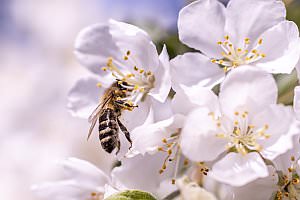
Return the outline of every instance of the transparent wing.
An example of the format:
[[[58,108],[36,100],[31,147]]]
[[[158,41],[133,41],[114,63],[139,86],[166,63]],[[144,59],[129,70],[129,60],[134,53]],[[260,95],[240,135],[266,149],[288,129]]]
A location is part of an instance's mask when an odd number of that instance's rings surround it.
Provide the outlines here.
[[[103,111],[103,109],[109,101],[110,100],[112,96],[110,94],[108,97],[104,99],[103,103],[100,103],[92,113],[89,117],[88,120],[89,124],[90,122],[91,124],[88,134],[87,140],[88,140],[92,132],[99,117]]]
[[[96,118],[93,118],[92,122],[91,120],[91,124],[87,138],[87,141],[89,139],[94,128],[98,118],[94,117]]]

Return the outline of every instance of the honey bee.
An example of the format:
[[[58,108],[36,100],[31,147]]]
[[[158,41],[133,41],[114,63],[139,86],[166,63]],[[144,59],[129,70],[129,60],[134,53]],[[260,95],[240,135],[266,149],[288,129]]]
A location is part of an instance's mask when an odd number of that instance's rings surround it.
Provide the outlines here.
[[[87,138],[88,140],[94,128],[98,119],[99,122],[99,137],[102,148],[107,152],[110,153],[117,147],[117,155],[120,149],[119,129],[124,133],[126,138],[130,144],[130,149],[132,145],[132,141],[130,137],[130,134],[126,127],[122,124],[119,118],[123,110],[133,110],[133,108],[137,106],[131,104],[121,99],[128,97],[128,92],[131,92],[133,88],[125,81],[118,80],[112,84],[105,92],[100,103],[97,107],[92,113],[88,119],[91,124]]]

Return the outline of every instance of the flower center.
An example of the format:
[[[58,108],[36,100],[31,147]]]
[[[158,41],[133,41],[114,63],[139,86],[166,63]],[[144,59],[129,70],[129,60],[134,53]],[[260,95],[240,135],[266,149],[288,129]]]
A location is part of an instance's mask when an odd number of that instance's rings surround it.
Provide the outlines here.
[[[275,199],[277,200],[290,199],[288,200],[300,199],[300,178],[296,170],[299,167],[297,163],[299,159],[296,160],[294,156],[291,156],[290,161],[291,159],[291,165],[288,169],[286,174],[279,176],[279,180],[278,184],[279,188],[277,192],[276,193]]]
[[[211,59],[211,62],[216,63],[223,66],[224,67],[224,71],[226,72],[241,65],[249,64],[257,61],[267,56],[265,54],[258,51],[258,47],[262,45],[262,39],[260,38],[255,46],[250,49],[250,40],[249,38],[245,38],[243,47],[234,47],[234,46],[230,40],[228,35],[224,37],[226,41],[220,41],[216,43],[221,47],[222,51],[223,50],[221,53],[223,57],[223,59]]]
[[[139,68],[137,63],[134,57],[129,50],[128,50],[123,58],[126,64],[119,62],[111,57],[108,59],[106,67],[102,67],[102,70],[105,71],[109,70],[114,78],[123,86],[121,87],[127,88],[130,93],[126,98],[122,99],[123,101],[127,101],[128,103],[136,106],[139,101],[143,101],[146,95],[154,86],[155,79],[154,75],[151,71],[147,71],[142,68]],[[124,69],[126,69],[125,71],[124,73]]]
[[[272,135],[265,133],[268,129],[268,125],[266,124],[262,127],[257,127],[249,123],[248,112],[244,111],[244,113],[234,112],[234,121],[226,120],[222,120],[222,118],[215,119],[217,128],[220,133],[215,134],[219,138],[228,140],[228,143],[226,145],[226,150],[240,153],[244,155],[250,152],[255,151],[261,151],[263,147],[257,141],[267,139]],[[213,116],[213,112],[209,114]]]

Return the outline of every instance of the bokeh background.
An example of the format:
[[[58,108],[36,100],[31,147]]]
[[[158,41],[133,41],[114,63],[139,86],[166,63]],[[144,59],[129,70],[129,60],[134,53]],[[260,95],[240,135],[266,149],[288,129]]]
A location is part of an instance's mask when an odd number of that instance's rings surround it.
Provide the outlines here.
[[[89,125],[85,119],[73,118],[66,109],[68,92],[78,79],[88,76],[89,72],[83,67],[78,64],[73,54],[73,43],[78,32],[83,28],[94,23],[103,22],[110,18],[132,23],[141,27],[149,33],[157,45],[159,51],[165,42],[171,57],[192,50],[178,42],[177,29],[177,18],[179,10],[192,0],[74,0],[0,0],[0,117],[0,200],[37,199],[30,190],[30,185],[46,181],[57,180],[62,172],[57,162],[71,156],[88,160],[107,172],[110,170],[112,157],[101,150],[96,133],[88,142],[86,138]],[[289,76],[277,75],[277,79],[280,86],[280,96],[279,101],[288,104],[292,104],[293,86],[297,84],[296,73]],[[293,20],[300,26],[300,0],[285,0],[288,11],[288,19]],[[226,0],[221,1],[226,5]]]

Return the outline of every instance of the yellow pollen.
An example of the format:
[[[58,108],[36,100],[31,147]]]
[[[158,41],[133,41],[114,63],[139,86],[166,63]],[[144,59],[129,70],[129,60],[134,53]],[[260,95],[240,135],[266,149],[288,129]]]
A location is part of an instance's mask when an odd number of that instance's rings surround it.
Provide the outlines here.
[[[238,48],[237,51],[240,52],[243,50],[240,48]]]
[[[163,164],[162,169],[165,170],[166,168],[166,164]]]
[[[254,48],[251,52],[255,54],[257,53],[257,50],[255,49]]]
[[[161,169],[159,171],[160,175],[161,174],[165,171]]]
[[[221,127],[221,123],[219,122],[218,121],[216,125],[218,126],[216,127]]]
[[[262,54],[259,55],[263,58],[267,57],[266,56],[266,55],[262,53]]]
[[[214,63],[216,62],[216,59],[212,59],[211,62]]]
[[[167,143],[167,139],[165,138],[163,138],[162,141],[163,143]]]
[[[98,194],[94,192],[93,193],[92,191],[91,196],[96,196]]]
[[[100,87],[98,88],[102,87],[102,84],[101,83],[97,83],[97,87]]]
[[[216,43],[219,45],[222,45],[222,42],[220,41]]]
[[[169,156],[170,155],[172,154],[172,150],[170,148],[168,151]]]
[[[238,125],[240,123],[238,121],[234,121],[234,125]]]
[[[137,66],[134,66],[134,70],[137,71],[138,71],[138,70]]]
[[[163,148],[162,147],[158,147],[157,150],[159,151],[163,151]]]
[[[127,52],[126,52],[127,57],[128,56],[132,53],[128,50]]]
[[[184,165],[187,166],[189,163],[188,159],[185,159],[184,161]]]
[[[106,71],[107,71],[107,68],[106,67],[102,67],[101,70]]]
[[[225,38],[225,40],[229,40],[229,36],[227,35],[223,38]]]
[[[294,185],[299,184],[300,181],[299,178],[294,178],[292,181],[292,182]]]
[[[124,60],[128,60],[128,56],[124,56],[123,60],[124,58]]]
[[[261,45],[263,41],[263,39],[261,37],[258,41],[258,44]]]
[[[176,180],[174,179],[172,179],[172,184],[175,184]]]
[[[295,161],[295,157],[293,156],[292,155],[290,159],[292,159],[290,160],[294,162]]]
[[[267,125],[266,123],[264,126],[264,129],[268,129],[269,127],[268,123]]]
[[[134,90],[138,90],[139,86],[138,85],[134,85]]]
[[[245,38],[244,40],[245,44],[249,44],[250,43],[250,39],[249,38]]]
[[[139,73],[143,73],[144,71],[144,69],[140,69]]]
[[[149,71],[147,73],[148,76],[152,75],[152,73],[153,72]]]

